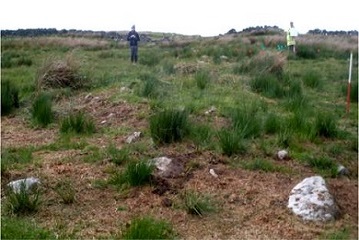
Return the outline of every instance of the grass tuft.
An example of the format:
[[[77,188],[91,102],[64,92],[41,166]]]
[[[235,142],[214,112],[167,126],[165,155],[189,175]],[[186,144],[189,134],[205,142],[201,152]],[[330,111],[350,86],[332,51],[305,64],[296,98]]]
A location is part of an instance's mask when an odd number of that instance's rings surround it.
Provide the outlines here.
[[[174,232],[171,225],[167,222],[162,220],[158,220],[147,216],[148,217],[137,218],[131,221],[131,223],[127,229],[125,229],[120,239],[170,239],[174,238]]]
[[[19,107],[19,91],[16,85],[11,82],[7,80],[3,80],[2,82],[1,80],[1,115],[4,116],[10,114],[14,109]]]
[[[91,134],[95,132],[96,128],[94,123],[92,119],[88,117],[82,112],[79,112],[71,114],[69,116],[62,120],[60,127],[60,132],[63,133],[67,133],[86,134]]]
[[[35,100],[32,105],[32,117],[36,124],[41,125],[39,126],[45,127],[51,123],[52,123],[54,116],[52,109],[52,100],[50,95],[43,93],[41,93]]]

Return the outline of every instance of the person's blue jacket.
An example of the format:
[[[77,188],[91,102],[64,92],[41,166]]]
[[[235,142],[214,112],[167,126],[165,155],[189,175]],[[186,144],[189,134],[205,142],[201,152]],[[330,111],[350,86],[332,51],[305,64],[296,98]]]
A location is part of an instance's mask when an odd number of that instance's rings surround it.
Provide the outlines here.
[[[134,30],[132,30],[128,33],[127,40],[128,41],[130,42],[130,46],[137,46],[138,43],[136,42],[140,41],[140,39],[138,33]]]

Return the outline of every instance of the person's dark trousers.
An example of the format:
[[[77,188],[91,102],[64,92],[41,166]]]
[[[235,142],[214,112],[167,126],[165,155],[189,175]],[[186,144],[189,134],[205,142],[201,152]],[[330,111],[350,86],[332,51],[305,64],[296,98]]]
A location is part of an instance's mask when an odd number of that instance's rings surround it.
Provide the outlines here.
[[[138,56],[137,54],[138,50],[138,46],[130,46],[131,50],[131,62],[137,62]]]

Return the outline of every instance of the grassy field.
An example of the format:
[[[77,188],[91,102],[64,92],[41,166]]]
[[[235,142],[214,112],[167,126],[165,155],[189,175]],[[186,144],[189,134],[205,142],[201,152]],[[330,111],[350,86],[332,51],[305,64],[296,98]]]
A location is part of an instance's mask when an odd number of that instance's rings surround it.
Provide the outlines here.
[[[172,41],[161,41],[162,34],[153,34],[157,42],[141,43],[139,47],[139,63],[130,64],[127,42],[95,38],[65,37],[3,38],[1,42],[1,84],[2,88],[1,123],[1,236],[5,239],[33,238],[40,239],[117,239],[161,238],[200,239],[358,239],[358,36],[317,36],[303,35],[298,38],[297,55],[281,48],[286,36],[277,34],[257,36],[249,34],[237,34],[206,38],[186,36],[174,36]],[[340,208],[340,215],[335,221],[324,223],[307,223],[292,214],[286,207],[291,189],[304,178],[318,174],[324,177]],[[22,192],[18,195],[8,192],[5,185],[11,181],[31,176],[39,178],[42,184],[33,194]],[[170,177],[160,176],[147,162],[153,158],[167,156],[177,162],[179,173]],[[347,103],[347,88],[350,51],[354,55],[349,110]],[[286,160],[277,160],[276,153],[284,148],[290,155]],[[339,164],[350,170],[347,176],[339,176],[337,170]],[[141,137],[130,143],[125,140],[135,132],[141,132]],[[213,177],[209,172],[212,168],[219,177]]]

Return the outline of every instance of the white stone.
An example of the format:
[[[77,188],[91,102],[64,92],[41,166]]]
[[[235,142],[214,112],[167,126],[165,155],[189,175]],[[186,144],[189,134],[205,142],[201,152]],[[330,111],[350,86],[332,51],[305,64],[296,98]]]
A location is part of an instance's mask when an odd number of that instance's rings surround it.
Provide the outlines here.
[[[338,212],[338,208],[332,196],[329,192],[326,186],[324,179],[320,176],[313,176],[305,179],[294,187],[291,192],[289,198],[288,202],[288,206],[296,215],[300,216],[304,220],[320,221],[324,221],[333,220]]]
[[[165,157],[157,157],[159,158],[155,158],[152,160],[157,169],[161,171],[162,172],[166,172],[168,169],[172,161],[172,159]]]
[[[30,178],[21,179],[8,183],[8,186],[16,193],[20,193],[21,189],[21,185],[24,184],[25,184],[25,189],[27,192],[32,190],[32,189],[36,187],[40,184],[40,180],[39,179],[34,177],[30,177]]]
[[[218,175],[215,173],[214,169],[210,169],[209,172],[213,177],[218,178]]]
[[[280,152],[279,150],[277,154],[278,158],[278,159],[282,160],[286,158],[288,156],[288,152],[285,150],[280,150]]]
[[[134,132],[133,134],[129,136],[126,140],[126,143],[131,143],[141,137],[141,132]]]

